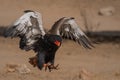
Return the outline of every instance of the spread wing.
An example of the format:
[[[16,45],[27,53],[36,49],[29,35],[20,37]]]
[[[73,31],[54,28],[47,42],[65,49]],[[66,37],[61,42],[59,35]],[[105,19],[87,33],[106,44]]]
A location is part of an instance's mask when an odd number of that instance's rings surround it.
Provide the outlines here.
[[[20,37],[21,39],[20,44],[27,46],[32,46],[38,39],[39,38],[43,37],[45,34],[45,32],[42,25],[42,18],[40,13],[33,11],[29,10],[25,10],[27,11],[23,11],[25,12],[19,19],[14,22],[14,24],[12,24],[12,26],[7,29],[5,33],[5,37],[13,37],[11,38],[16,37]]]
[[[79,27],[75,21],[74,18],[69,18],[68,20],[63,23],[59,29],[60,33],[60,35],[64,38],[70,39],[75,41],[82,45],[83,47],[91,49],[91,47],[94,47],[91,43],[90,39],[89,39]]]

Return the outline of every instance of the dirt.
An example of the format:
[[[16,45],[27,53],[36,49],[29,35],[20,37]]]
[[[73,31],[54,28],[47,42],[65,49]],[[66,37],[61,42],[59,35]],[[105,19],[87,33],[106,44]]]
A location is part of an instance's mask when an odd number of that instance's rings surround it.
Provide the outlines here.
[[[60,69],[50,72],[46,71],[46,72],[43,70],[41,71],[37,68],[32,67],[28,62],[29,57],[31,57],[35,55],[34,51],[29,51],[27,52],[19,49],[19,39],[17,38],[13,39],[1,37],[0,38],[0,80],[56,80],[107,80],[120,80],[120,44],[110,43],[106,43],[94,44],[95,46],[96,47],[91,50],[87,50],[82,47],[76,43],[72,41],[67,40],[63,41],[63,43],[61,47],[57,52],[55,60],[55,64],[59,64]],[[35,10],[42,13],[43,17],[43,24],[45,28],[49,29],[55,21],[61,17],[66,16],[70,17],[71,16],[76,18],[76,20],[82,29],[85,30],[85,27],[83,18],[81,15],[81,11],[85,10],[88,16],[90,22],[88,25],[92,26],[92,30],[95,31],[111,30],[115,31],[120,30],[120,22],[119,24],[120,18],[120,0],[63,0],[65,1],[59,0],[47,0],[49,1],[41,0],[33,0],[35,1],[30,0],[26,0],[26,1],[22,0],[16,1],[18,0],[10,0],[12,1],[6,0],[0,0],[0,25],[9,25],[13,23],[18,17],[23,14],[22,11],[29,9]],[[31,70],[31,74],[20,74],[16,72],[12,72],[10,73],[6,71],[6,67],[4,66],[9,63],[22,64],[26,64],[29,69]],[[98,15],[99,8],[103,8],[108,6],[111,6],[115,8],[115,13],[111,16],[102,16]]]

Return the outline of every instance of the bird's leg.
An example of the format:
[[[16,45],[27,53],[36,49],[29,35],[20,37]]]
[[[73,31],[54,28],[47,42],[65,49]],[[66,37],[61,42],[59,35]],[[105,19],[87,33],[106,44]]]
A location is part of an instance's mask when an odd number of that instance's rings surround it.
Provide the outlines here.
[[[33,64],[33,67],[36,67],[38,63],[37,62],[38,59],[37,56],[35,56],[30,58],[29,57],[29,62],[32,66]]]
[[[43,65],[45,69],[46,72],[48,65],[49,64],[45,64]]]
[[[49,66],[52,64],[48,62],[48,63],[43,65],[45,69],[46,72],[47,68],[49,69]]]

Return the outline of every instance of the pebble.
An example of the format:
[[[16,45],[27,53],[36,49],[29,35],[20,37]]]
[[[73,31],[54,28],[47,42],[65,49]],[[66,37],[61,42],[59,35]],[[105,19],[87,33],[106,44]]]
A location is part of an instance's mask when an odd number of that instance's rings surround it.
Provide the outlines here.
[[[99,15],[106,16],[112,16],[115,12],[115,8],[111,6],[109,7],[105,7],[100,9],[98,13]]]
[[[21,74],[27,74],[31,73],[31,70],[27,67],[28,66],[24,64],[20,64],[8,63],[10,64],[6,64],[6,71],[9,72],[17,72]]]

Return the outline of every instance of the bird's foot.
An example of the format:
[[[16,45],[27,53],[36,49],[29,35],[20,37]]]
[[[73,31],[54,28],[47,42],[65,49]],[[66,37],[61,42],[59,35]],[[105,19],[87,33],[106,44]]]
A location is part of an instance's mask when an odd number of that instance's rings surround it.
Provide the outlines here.
[[[49,64],[44,64],[45,70],[46,71],[48,69],[50,73],[52,70],[58,70],[60,68],[58,66],[60,65],[58,64],[55,66],[52,64],[47,63]]]
[[[33,64],[33,67],[36,67],[37,65],[37,59],[38,61],[37,56],[35,56],[30,58],[29,57],[29,62],[32,66]]]
[[[59,64],[56,65],[56,66],[50,63],[45,64],[43,65],[45,69],[45,71],[49,70],[50,73],[52,70],[58,70],[59,68]],[[38,61],[36,60],[38,60],[37,56],[36,56],[29,58],[29,62],[32,66],[33,64],[33,67],[36,67],[38,65]]]

